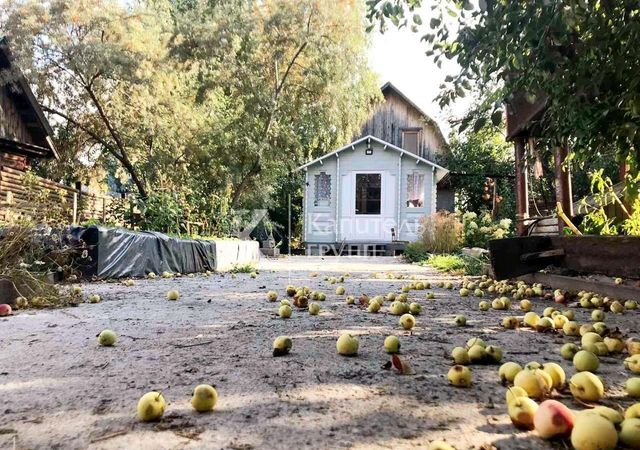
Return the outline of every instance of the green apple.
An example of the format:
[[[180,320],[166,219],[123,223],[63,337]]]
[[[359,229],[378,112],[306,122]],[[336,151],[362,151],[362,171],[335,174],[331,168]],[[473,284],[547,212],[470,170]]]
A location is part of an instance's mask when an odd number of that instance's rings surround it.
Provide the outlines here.
[[[117,340],[117,336],[115,332],[111,330],[105,329],[98,335],[98,341],[99,345],[104,346],[113,346]]]
[[[393,354],[399,352],[401,344],[399,338],[396,336],[390,335],[392,336],[387,336],[384,341],[384,347],[387,353]]]
[[[341,334],[336,343],[336,347],[338,354],[345,356],[352,356],[357,354],[359,346],[359,342],[358,338],[348,333]]]

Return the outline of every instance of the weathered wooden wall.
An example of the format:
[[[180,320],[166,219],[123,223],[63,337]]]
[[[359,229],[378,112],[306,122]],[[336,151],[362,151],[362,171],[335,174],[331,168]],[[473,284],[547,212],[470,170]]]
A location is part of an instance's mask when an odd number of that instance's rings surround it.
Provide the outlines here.
[[[446,149],[446,145],[436,125],[428,121],[414,106],[407,102],[393,90],[389,90],[384,93],[385,101],[378,106],[372,115],[364,125],[360,136],[372,135],[392,144],[402,148],[402,129],[422,128],[421,137],[419,143],[419,155],[434,162]]]
[[[81,192],[74,188],[39,177],[35,177],[34,182],[28,181],[26,172],[2,165],[0,169],[0,222],[6,222],[26,217],[54,215],[65,220],[69,223],[79,223],[91,219],[104,220],[108,213],[109,208],[114,200],[109,196],[98,196]]]
[[[0,137],[14,140],[31,144],[37,144],[28,129],[16,106],[15,100],[11,94],[9,85],[0,86]]]

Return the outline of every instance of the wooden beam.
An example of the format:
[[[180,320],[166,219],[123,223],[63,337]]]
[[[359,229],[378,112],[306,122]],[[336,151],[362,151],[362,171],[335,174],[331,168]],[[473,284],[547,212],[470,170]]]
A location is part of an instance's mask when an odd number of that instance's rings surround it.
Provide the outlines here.
[[[516,199],[516,216],[517,234],[522,237],[526,232],[525,220],[529,218],[528,183],[528,173],[526,157],[526,140],[524,136],[519,136],[514,139],[515,163],[515,177]]]
[[[626,300],[629,299],[640,301],[640,289],[632,285],[617,285],[609,281],[600,279],[590,279],[538,272],[520,277],[518,278],[528,283],[540,283],[546,286],[576,293],[583,290],[596,293],[602,296],[607,296],[611,298],[622,299]]]
[[[569,167],[564,164],[568,156],[568,151],[565,145],[557,145],[554,149],[555,177],[555,183],[556,201],[560,203],[565,214],[570,218],[573,216],[573,206],[572,195],[571,176]],[[558,220],[558,234],[562,234],[565,224],[563,220],[559,217]]]

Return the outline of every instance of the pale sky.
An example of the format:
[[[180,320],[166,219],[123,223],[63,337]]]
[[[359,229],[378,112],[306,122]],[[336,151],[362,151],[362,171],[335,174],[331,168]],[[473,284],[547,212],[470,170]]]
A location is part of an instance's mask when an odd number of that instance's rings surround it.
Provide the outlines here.
[[[382,34],[377,29],[372,31],[371,46],[369,52],[370,67],[379,75],[381,85],[388,81],[393,84],[429,115],[438,122],[444,134],[448,138],[450,127],[447,120],[451,115],[458,116],[463,115],[471,102],[465,101],[458,101],[453,107],[443,111],[434,99],[438,95],[440,85],[448,74],[457,74],[457,64],[451,61],[446,61],[442,69],[438,68],[432,58],[425,55],[426,47],[425,43],[419,41],[423,33],[414,33],[405,27],[399,30],[389,24],[389,30]]]

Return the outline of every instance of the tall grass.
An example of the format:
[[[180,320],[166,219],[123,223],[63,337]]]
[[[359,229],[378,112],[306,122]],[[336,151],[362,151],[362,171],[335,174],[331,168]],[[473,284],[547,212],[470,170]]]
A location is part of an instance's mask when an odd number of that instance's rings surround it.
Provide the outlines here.
[[[461,248],[463,240],[463,226],[454,213],[440,212],[428,216],[423,217],[421,221],[422,236],[421,241],[425,250],[431,253],[439,254],[456,252]]]

